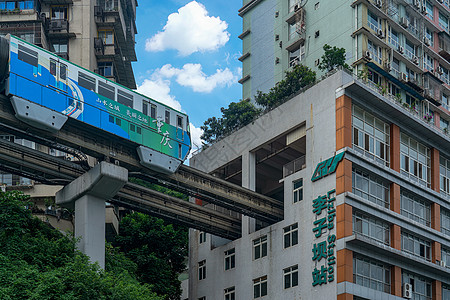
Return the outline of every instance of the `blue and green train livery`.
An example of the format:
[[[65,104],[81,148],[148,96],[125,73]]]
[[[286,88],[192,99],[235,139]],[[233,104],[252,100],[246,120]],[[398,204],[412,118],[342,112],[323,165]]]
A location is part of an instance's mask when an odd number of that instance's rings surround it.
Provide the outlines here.
[[[60,130],[68,116],[137,143],[137,151],[143,165],[157,171],[168,173],[175,172],[178,167],[186,158],[191,148],[191,143],[188,116],[182,113],[96,74],[86,70],[43,49],[28,43],[10,34],[0,44],[9,46],[9,55],[8,74],[3,74],[5,81],[5,94],[10,97],[18,118],[34,126],[53,131]]]

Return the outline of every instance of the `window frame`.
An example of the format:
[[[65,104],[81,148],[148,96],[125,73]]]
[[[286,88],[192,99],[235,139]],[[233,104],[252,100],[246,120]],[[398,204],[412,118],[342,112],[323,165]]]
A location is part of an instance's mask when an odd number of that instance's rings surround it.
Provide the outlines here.
[[[284,289],[287,289],[298,286],[299,284],[299,279],[298,275],[299,271],[298,264],[284,269],[283,272]]]
[[[253,291],[254,291],[253,295],[253,299],[256,299],[261,298],[265,296],[267,296],[268,292],[267,275],[254,279],[253,280]]]
[[[283,233],[284,249],[285,249],[289,248],[298,244],[298,223],[295,223],[283,228]]]
[[[292,182],[293,186],[293,203],[295,203],[299,202],[303,200],[303,178],[297,180]],[[298,185],[299,184],[301,185]]]
[[[224,252],[224,269],[225,271],[230,270],[235,268],[235,248],[232,248],[225,251]]]
[[[265,235],[253,240],[253,260],[256,260],[267,256],[268,246],[268,237],[269,236]]]
[[[200,281],[206,279],[206,260],[203,260],[198,262],[198,280]]]

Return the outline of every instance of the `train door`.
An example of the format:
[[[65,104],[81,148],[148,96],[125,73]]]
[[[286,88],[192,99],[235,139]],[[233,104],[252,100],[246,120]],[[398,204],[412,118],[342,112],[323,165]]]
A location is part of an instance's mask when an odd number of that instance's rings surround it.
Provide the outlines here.
[[[183,141],[184,137],[183,124],[183,117],[178,115],[177,116],[176,132],[176,136],[178,140]]]
[[[68,84],[67,86],[68,69],[66,64],[59,61],[50,57],[50,63],[49,67],[50,75],[48,82],[48,90],[45,99],[43,99],[44,105],[58,111],[64,111],[69,106],[73,105],[73,100],[68,99]]]

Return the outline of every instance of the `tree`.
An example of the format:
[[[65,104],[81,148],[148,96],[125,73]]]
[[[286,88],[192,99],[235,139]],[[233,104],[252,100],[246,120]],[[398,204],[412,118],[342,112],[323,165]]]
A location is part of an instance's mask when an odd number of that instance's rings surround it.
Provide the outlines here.
[[[291,71],[286,71],[285,78],[272,87],[268,93],[264,93],[260,91],[258,91],[255,97],[255,102],[260,105],[266,109],[270,109],[275,107],[281,104],[292,96],[301,89],[315,82],[316,78],[316,73],[307,67],[302,65],[295,65]]]
[[[69,300],[82,299],[136,299],[163,300],[152,291],[152,285],[139,283],[132,271],[137,268],[130,260],[115,250],[107,252],[106,261],[106,270],[100,270],[98,264],[91,264],[87,256],[75,250],[76,241],[72,236],[63,234],[33,216],[27,206],[30,205],[28,197],[18,192],[0,193],[0,299],[65,299]],[[116,257],[109,257],[113,251]]]
[[[123,218],[120,223],[120,231],[114,242],[115,246],[137,265],[137,274],[139,281],[146,283],[152,284],[154,291],[160,295],[167,295],[167,299],[180,299],[181,293],[181,288],[178,276],[185,268],[184,260],[188,253],[188,232],[187,228],[175,226],[171,224],[165,224],[163,220],[140,213],[135,212],[128,215]]]
[[[245,100],[241,100],[238,102],[231,102],[227,108],[221,107],[222,117],[220,118],[212,117],[207,120],[201,128],[203,131],[201,138],[207,144],[213,143],[228,134],[252,122],[257,115],[261,112],[249,99]]]
[[[330,45],[326,44],[323,47],[324,52],[325,52],[323,56],[321,57],[321,61],[318,67],[320,70],[329,72],[335,69],[336,67],[341,66],[347,69],[350,69],[349,65],[345,63],[345,48],[337,48],[336,46],[332,47]]]

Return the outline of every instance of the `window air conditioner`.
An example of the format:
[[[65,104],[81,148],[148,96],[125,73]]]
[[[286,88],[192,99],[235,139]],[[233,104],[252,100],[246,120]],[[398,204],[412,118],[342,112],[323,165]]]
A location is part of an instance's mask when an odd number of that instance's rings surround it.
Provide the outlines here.
[[[372,59],[372,55],[370,51],[368,50],[367,49],[364,53],[364,57],[365,59],[370,60]]]
[[[379,8],[383,7],[382,6],[382,0],[376,0],[376,6]]]
[[[419,64],[419,60],[417,56],[414,56],[413,59],[413,63],[417,65]]]
[[[426,37],[424,37],[424,41],[425,45],[430,46],[431,44],[430,39]]]
[[[446,261],[441,260],[440,263],[440,264],[442,267],[446,267]]]
[[[377,32],[377,36],[382,39],[385,37],[384,34],[383,30],[382,29],[378,29]]]
[[[407,74],[402,72],[401,75],[401,80],[406,82],[407,80],[408,82],[408,75]]]
[[[408,28],[409,24],[409,20],[405,17],[401,17],[400,21],[400,25],[405,28]]]

